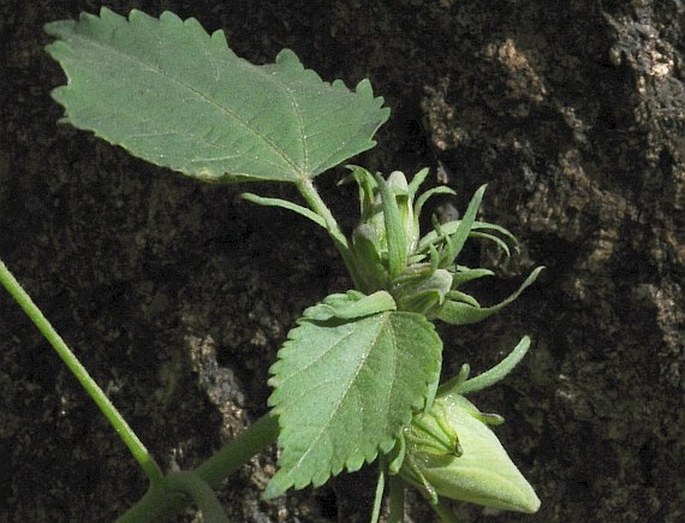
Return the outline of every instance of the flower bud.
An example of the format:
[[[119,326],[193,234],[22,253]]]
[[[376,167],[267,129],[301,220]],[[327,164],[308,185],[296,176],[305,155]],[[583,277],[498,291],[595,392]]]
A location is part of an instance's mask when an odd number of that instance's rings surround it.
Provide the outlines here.
[[[406,177],[402,171],[394,171],[388,176],[387,183],[394,195],[398,206],[406,240],[407,250],[407,255],[410,256],[414,251],[417,245],[420,235],[418,220],[414,215],[414,194],[410,194]]]
[[[438,495],[500,509],[531,513],[536,512],[540,505],[540,501],[533,489],[511,460],[492,430],[487,426],[488,415],[482,413],[462,395],[451,393],[436,398],[429,412],[417,415],[405,432],[405,458],[399,473],[405,480],[418,487],[436,504]]]
[[[413,195],[409,194],[407,181],[405,175],[400,171],[393,171],[385,181],[381,180],[380,183],[386,184],[397,206],[401,223],[398,232],[403,235],[406,240],[407,256],[412,254],[417,244],[419,238],[418,221],[414,218],[413,205]],[[386,208],[391,203],[382,201],[380,192],[376,186],[372,197],[373,205],[363,210],[362,220],[358,228],[367,228],[366,236],[371,238],[377,249],[379,257],[383,258],[388,255],[387,235],[385,218]]]
[[[359,276],[361,286],[367,291],[374,291],[389,285],[391,279],[403,273],[418,244],[420,232],[418,220],[414,213],[414,193],[410,188],[405,176],[401,171],[393,171],[386,180],[379,175],[375,176],[361,168],[352,166],[352,176],[358,183],[360,190],[360,222],[353,232],[352,237],[355,253],[358,259],[358,266],[355,271]]]

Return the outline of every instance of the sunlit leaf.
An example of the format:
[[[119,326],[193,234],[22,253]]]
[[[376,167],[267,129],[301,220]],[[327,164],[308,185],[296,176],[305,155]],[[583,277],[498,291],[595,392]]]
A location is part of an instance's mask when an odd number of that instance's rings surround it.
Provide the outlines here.
[[[58,40],[46,49],[63,66],[69,82],[53,91],[53,97],[66,108],[64,121],[85,129],[143,159],[207,181],[236,181],[265,180],[294,182],[315,176],[360,152],[373,147],[372,136],[389,115],[388,109],[381,107],[384,99],[374,97],[370,83],[363,79],[352,92],[340,81],[326,83],[313,71],[305,69],[292,51],[283,49],[273,64],[256,66],[237,56],[229,49],[223,32],[219,30],[209,35],[194,18],[183,20],[167,11],[158,19],[134,9],[127,19],[103,7],[99,16],[84,13],[78,21],[65,20],[46,24],[45,31]]]
[[[318,317],[321,309],[329,310],[326,301],[308,309],[279,353],[279,361],[272,366],[270,383],[275,389],[269,401],[279,419],[281,430],[279,441],[282,451],[279,461],[279,470],[269,484],[265,493],[266,497],[278,496],[291,487],[302,488],[310,484],[321,485],[345,468],[354,471],[392,448],[402,428],[408,424],[413,413],[430,405],[439,378],[442,344],[431,323],[417,313],[389,311],[351,320],[335,318],[323,322],[312,319]],[[350,302],[361,299],[358,292],[347,296]],[[335,295],[335,308],[340,308],[340,295]]]

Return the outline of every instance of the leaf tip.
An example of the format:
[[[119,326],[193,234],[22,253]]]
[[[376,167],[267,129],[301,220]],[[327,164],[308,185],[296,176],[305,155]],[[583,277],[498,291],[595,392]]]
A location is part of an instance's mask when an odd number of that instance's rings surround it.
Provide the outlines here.
[[[62,34],[66,33],[65,29],[69,28],[73,28],[76,22],[72,20],[58,20],[60,21],[55,21],[44,24],[43,29],[45,33],[52,37],[56,38],[60,38]],[[46,50],[52,48],[55,43],[46,45]]]
[[[114,11],[102,5],[97,15],[84,12],[79,16],[79,23],[84,23],[84,24],[101,22],[115,23],[119,23],[126,20],[125,16],[120,15]],[[129,14],[129,18],[134,15],[134,12],[145,14],[134,9]]]
[[[291,482],[285,482],[281,479],[283,475],[281,471],[278,471],[271,479],[268,483],[266,488],[262,494],[262,499],[266,500],[270,500],[280,496],[284,494],[289,487],[291,486]]]
[[[159,17],[159,21],[163,23],[173,23],[180,24],[185,22],[178,16],[174,13],[170,11],[164,10]],[[196,20],[194,18],[190,18],[185,21],[186,24],[192,20]],[[138,10],[137,13],[146,14]],[[130,13],[133,14],[133,11]]]
[[[296,53],[290,49],[284,47],[277,55],[275,59],[276,63],[283,64],[291,66],[295,66],[299,69],[304,69],[304,67]]]
[[[222,29],[218,29],[211,34],[211,40],[216,43],[220,45],[222,49],[224,48],[228,49],[228,44],[227,39],[225,33]]]

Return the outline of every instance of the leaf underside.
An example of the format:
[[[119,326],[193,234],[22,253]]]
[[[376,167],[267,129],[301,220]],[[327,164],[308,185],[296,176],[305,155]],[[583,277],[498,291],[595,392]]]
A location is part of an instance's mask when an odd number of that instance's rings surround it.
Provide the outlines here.
[[[51,95],[66,108],[64,121],[122,147],[135,156],[207,181],[240,181],[263,180],[296,182],[304,178],[312,178],[350,157],[375,145],[372,136],[389,115],[381,97],[374,97],[370,83],[363,79],[352,92],[341,81],[325,82],[313,71],[305,69],[292,51],[283,49],[273,64],[256,66],[237,56],[228,47],[223,30],[216,31],[210,36],[195,19],[182,20],[172,13],[164,12],[158,19],[133,9],[127,19],[103,7],[99,16],[83,13],[78,21],[65,20],[46,24],[45,31],[58,40],[45,48],[65,69],[69,83],[54,90]]]
[[[391,310],[365,317],[348,320],[337,318],[322,322],[311,320],[325,302],[307,310],[279,353],[279,359],[271,368],[272,376],[270,383],[275,389],[268,402],[278,416],[281,429],[278,443],[282,448],[278,471],[269,484],[264,495],[268,498],[278,496],[292,486],[302,488],[310,484],[319,486],[345,468],[351,471],[358,470],[362,465],[391,450],[401,429],[409,423],[413,412],[425,407],[439,378],[442,344],[431,323],[419,314]]]

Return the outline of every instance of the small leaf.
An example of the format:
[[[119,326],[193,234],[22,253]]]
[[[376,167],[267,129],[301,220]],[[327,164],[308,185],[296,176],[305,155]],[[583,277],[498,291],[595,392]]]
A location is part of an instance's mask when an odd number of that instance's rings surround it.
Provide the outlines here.
[[[476,308],[480,308],[480,305],[476,299],[472,296],[466,293],[459,291],[450,291],[447,295],[448,300],[455,303],[463,303],[472,307]]]
[[[134,9],[127,19],[103,7],[99,16],[83,13],[78,21],[59,21],[45,25],[46,32],[58,40],[46,48],[49,54],[60,63],[67,75],[68,84],[53,90],[52,96],[66,108],[64,120],[81,129],[94,131],[96,135],[147,161],[208,181],[238,181],[265,180],[294,182],[306,178],[312,178],[350,157],[375,145],[371,137],[389,115],[382,98],[375,98],[368,80],[360,82],[353,93],[340,81],[326,83],[313,71],[305,69],[292,51],[282,50],[274,64],[256,66],[237,56],[229,49],[223,31],[216,31],[210,36],[195,19],[182,20],[171,12],[164,12],[158,20]]]
[[[441,320],[452,325],[464,325],[478,322],[498,312],[503,308],[511,303],[529,286],[535,281],[544,267],[539,267],[534,270],[515,292],[498,304],[488,307],[475,306],[462,301],[454,301],[450,300],[446,301],[436,316]]]
[[[279,353],[279,359],[271,368],[272,376],[270,383],[275,389],[268,402],[278,416],[281,429],[279,440],[282,452],[279,462],[280,469],[269,484],[264,496],[268,498],[280,495],[291,486],[299,489],[311,484],[318,487],[344,468],[353,471],[392,449],[401,430],[410,422],[412,414],[432,402],[439,377],[442,345],[431,323],[418,314],[404,312],[388,311],[352,320],[333,319],[327,322],[313,321],[307,318],[318,317],[318,308],[327,309],[325,301],[308,310]]]
[[[452,195],[456,195],[456,192],[452,189],[446,186],[437,186],[426,191],[419,196],[416,200],[414,207],[414,214],[418,217],[421,213],[424,205],[432,196],[440,194]]]
[[[504,378],[514,369],[527,353],[530,346],[530,338],[525,335],[509,354],[495,366],[473,378],[467,379],[470,369],[468,365],[462,366],[462,370],[458,375],[439,387],[438,392],[441,395],[457,394],[464,395],[490,387]]]
[[[448,271],[443,269],[439,269],[431,274],[427,274],[425,277],[411,279],[403,284],[398,284],[394,291],[399,310],[405,310],[420,313],[430,318],[433,312],[444,303],[445,297],[450,291],[452,284],[452,274]]]
[[[383,204],[383,210],[386,236],[387,240],[389,273],[390,277],[394,277],[398,275],[405,269],[408,255],[407,250],[407,237],[396,196],[388,184],[389,183],[377,174],[376,180]]]
[[[326,321],[334,318],[348,320],[358,318],[396,309],[395,299],[386,291],[378,291],[368,296],[356,290],[351,290],[344,294],[333,294],[324,299],[322,303],[316,305],[305,310],[303,314],[303,318],[313,321]]]
[[[510,250],[505,240],[497,236],[499,234],[514,244],[518,243],[516,237],[509,231],[505,228],[488,222],[474,221],[470,229],[469,238],[475,238],[486,239],[495,243],[509,256]],[[431,246],[439,243],[442,237],[438,232],[434,230],[427,233],[420,241],[417,250],[420,252],[426,252]],[[463,220],[455,220],[440,225],[441,235],[448,236],[454,235],[461,226]]]
[[[362,222],[369,217],[375,212],[375,195],[377,184],[372,174],[365,169],[355,165],[346,165],[346,168],[350,170],[350,174],[343,178],[338,185],[343,185],[355,181],[358,187],[359,201],[359,211]]]
[[[455,289],[464,283],[478,279],[487,276],[492,276],[496,273],[488,269],[482,268],[470,268],[463,266],[457,266],[457,270],[453,274],[453,288]]]
[[[482,185],[476,192],[469,203],[467,209],[454,234],[447,237],[447,246],[442,263],[444,268],[452,265],[459,254],[468,238],[475,220],[482,199],[486,189],[486,185]]]
[[[410,197],[414,198],[418,191],[420,187],[423,183],[427,177],[430,171],[429,168],[426,167],[417,172],[413,177],[411,181],[408,186],[408,190]],[[415,215],[419,215],[416,212]]]
[[[362,224],[353,231],[352,239],[357,271],[359,281],[355,280],[359,288],[365,291],[370,292],[376,289],[381,288],[385,285],[387,278],[386,270],[378,251],[379,240],[377,230],[368,224]]]

